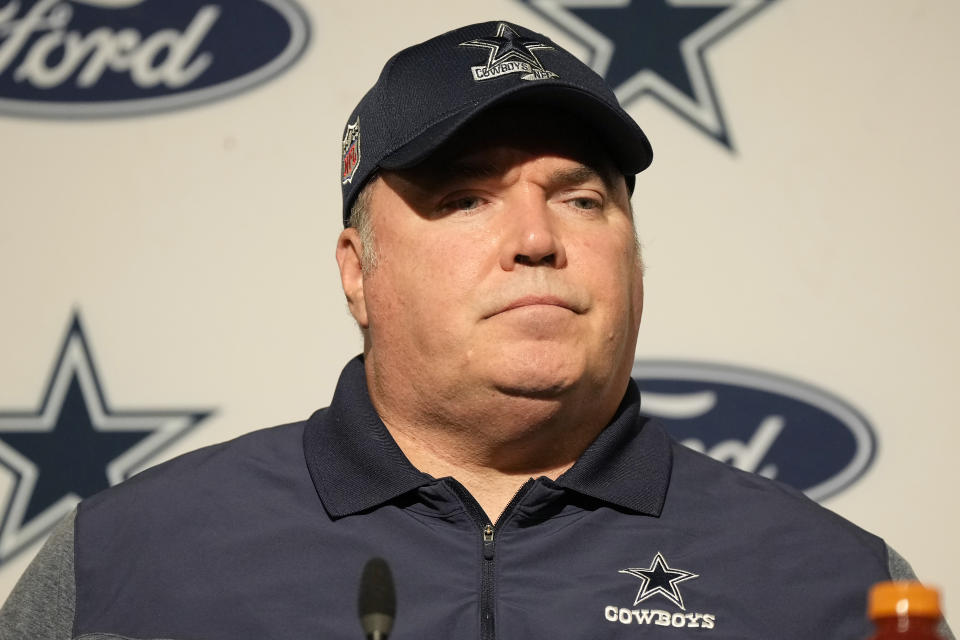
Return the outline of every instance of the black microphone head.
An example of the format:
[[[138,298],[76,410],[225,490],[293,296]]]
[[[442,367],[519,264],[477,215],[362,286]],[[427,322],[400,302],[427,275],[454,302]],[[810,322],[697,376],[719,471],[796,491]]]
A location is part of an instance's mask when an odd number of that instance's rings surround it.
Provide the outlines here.
[[[386,638],[391,629],[396,610],[396,599],[391,571],[386,561],[378,556],[369,560],[364,567],[361,579],[359,594],[359,614],[364,631],[368,637]]]

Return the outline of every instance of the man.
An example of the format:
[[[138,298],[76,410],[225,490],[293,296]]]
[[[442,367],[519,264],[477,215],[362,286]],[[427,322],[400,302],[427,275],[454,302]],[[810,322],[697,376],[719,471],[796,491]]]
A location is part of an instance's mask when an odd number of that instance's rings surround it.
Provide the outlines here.
[[[597,75],[547,38],[515,25],[491,22],[458,29],[396,54],[348,120],[342,145],[343,230],[335,250],[346,299],[364,337],[364,354],[346,365],[331,405],[305,422],[256,432],[167,462],[88,500],[55,532],[0,614],[2,638],[348,638],[362,636],[354,610],[361,568],[371,556],[386,557],[396,578],[397,610],[392,638],[684,638],[855,638],[869,635],[864,606],[869,585],[910,571],[882,542],[788,488],[718,463],[671,442],[659,425],[639,415],[639,392],[630,377],[643,299],[642,270],[630,200],[635,178],[653,159],[648,140]]]

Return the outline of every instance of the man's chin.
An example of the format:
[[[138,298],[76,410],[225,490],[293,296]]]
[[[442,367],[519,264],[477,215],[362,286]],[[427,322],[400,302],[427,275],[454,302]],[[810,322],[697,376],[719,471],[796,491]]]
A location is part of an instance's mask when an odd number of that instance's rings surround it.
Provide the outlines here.
[[[582,354],[568,348],[557,348],[555,344],[535,344],[512,345],[510,349],[491,354],[486,360],[482,376],[487,378],[495,389],[506,395],[536,398],[552,398],[562,396],[580,383],[584,373]]]
[[[501,375],[496,378],[493,385],[496,390],[505,395],[517,397],[527,397],[535,399],[547,399],[560,398],[569,393],[575,385],[575,381],[569,377],[556,375],[546,375],[542,372],[526,372],[522,371],[512,375]]]
[[[565,393],[569,390],[569,386],[564,386],[558,385],[550,386],[523,384],[504,384],[495,386],[496,390],[504,395],[519,398],[526,398],[544,400],[557,399],[563,397]]]

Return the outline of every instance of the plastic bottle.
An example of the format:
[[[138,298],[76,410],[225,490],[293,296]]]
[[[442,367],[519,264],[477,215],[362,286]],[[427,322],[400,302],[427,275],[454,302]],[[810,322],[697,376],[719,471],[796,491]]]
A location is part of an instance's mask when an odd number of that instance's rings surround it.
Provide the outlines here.
[[[943,640],[937,629],[942,615],[939,602],[939,594],[937,590],[915,582],[881,582],[872,587],[869,596],[868,612],[875,625],[876,632],[869,640]]]

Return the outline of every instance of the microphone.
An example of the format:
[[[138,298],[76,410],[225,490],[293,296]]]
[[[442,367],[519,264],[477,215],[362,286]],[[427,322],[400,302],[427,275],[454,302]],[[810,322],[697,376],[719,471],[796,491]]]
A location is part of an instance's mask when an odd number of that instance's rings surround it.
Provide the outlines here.
[[[369,560],[364,567],[362,574],[359,593],[359,615],[362,626],[368,640],[386,640],[391,629],[396,611],[396,601],[393,581],[390,569],[386,561],[378,556]]]

